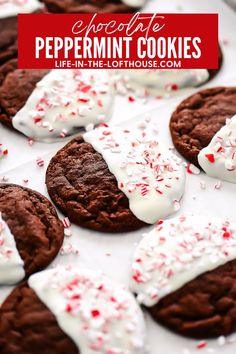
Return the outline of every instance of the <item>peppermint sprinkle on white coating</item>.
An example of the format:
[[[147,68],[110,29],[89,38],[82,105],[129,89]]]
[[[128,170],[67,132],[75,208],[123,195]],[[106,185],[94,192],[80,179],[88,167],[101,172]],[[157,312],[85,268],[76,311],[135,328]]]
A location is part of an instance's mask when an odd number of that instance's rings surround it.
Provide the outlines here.
[[[99,272],[82,269],[60,268],[53,269],[41,272],[30,277],[29,282],[30,287],[34,290],[40,299],[51,311],[55,316],[60,327],[74,342],[81,353],[91,354],[95,353],[100,354],[143,354],[145,345],[145,326],[143,316],[135,300],[131,294],[121,286],[111,281]]]
[[[63,138],[74,133],[78,129],[82,127],[91,127],[95,124],[98,124],[111,118],[114,96],[110,85],[108,73],[102,70],[66,70],[52,70],[37,83],[36,87],[29,97],[25,105],[13,118],[13,124],[16,129],[32,139],[48,142],[59,138]]]
[[[143,6],[146,2],[148,0],[121,0],[123,3],[131,7],[137,8]]]
[[[132,131],[128,129],[113,128],[106,125],[84,135],[84,140],[92,145],[97,152],[101,153],[111,172],[116,177],[119,189],[122,190],[129,200],[130,209],[137,218],[147,223],[153,224],[160,218],[164,218],[179,209],[179,202],[183,194],[185,182],[185,173],[181,159],[163,147],[160,142],[148,134],[144,129]]]
[[[36,11],[42,8],[43,7],[41,3],[37,0],[0,0],[0,19],[3,18],[11,17],[16,16],[21,13],[31,13]]]
[[[14,236],[12,235],[10,230],[6,222],[4,221],[0,211],[0,285],[11,285],[15,284],[23,279],[25,275],[24,267],[24,263],[20,256],[16,247]]]
[[[149,96],[153,96],[157,99],[167,98],[176,93],[183,88],[194,87],[205,82],[209,79],[209,72],[204,69],[173,70],[163,69],[162,70],[156,69],[146,69],[138,70],[132,69],[130,70],[125,70],[125,74],[121,71],[117,70],[114,75],[114,85],[117,92],[122,95],[127,95],[128,100],[131,102],[130,97],[134,97],[129,94],[134,92],[139,97],[147,98]]]
[[[227,220],[213,219],[201,216],[192,216],[186,215],[163,221],[159,221],[153,230],[143,238],[135,252],[132,267],[132,271],[131,288],[138,296],[139,301],[149,307],[157,303],[160,299],[173,292],[179,289],[187,283],[204,273],[212,270],[232,260],[236,259],[236,225],[232,224]]]
[[[203,169],[209,176],[218,178],[232,183],[236,183],[236,115],[230,119],[226,119],[226,124],[217,132],[207,147],[201,150],[198,156],[198,160],[200,165]]]

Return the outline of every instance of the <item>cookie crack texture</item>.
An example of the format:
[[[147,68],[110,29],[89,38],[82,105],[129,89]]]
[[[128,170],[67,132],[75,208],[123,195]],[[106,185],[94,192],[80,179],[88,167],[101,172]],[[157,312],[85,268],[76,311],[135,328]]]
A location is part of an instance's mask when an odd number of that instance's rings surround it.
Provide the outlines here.
[[[9,17],[11,18],[6,18],[0,19],[0,34],[1,32],[0,41],[0,62],[1,64],[12,58],[17,56],[17,17]]]
[[[55,203],[66,216],[72,221],[83,227],[105,232],[124,232],[138,229],[145,225],[142,221],[138,220],[129,209],[129,203],[128,199],[118,187],[116,179],[113,174],[109,171],[107,164],[99,153],[95,151],[91,145],[85,142],[81,136],[79,136],[68,144],[55,155],[49,165],[46,176],[46,182],[49,194]]]
[[[215,337],[228,335],[236,331],[236,261],[232,261],[200,276],[190,282],[180,289],[162,299],[159,303],[148,310],[155,319],[172,330],[182,335],[199,339]]]
[[[9,127],[13,129],[12,119],[16,114],[25,104],[29,97],[33,91],[36,85],[50,70],[29,70],[17,69],[17,60],[13,59],[4,64],[0,69],[0,86],[0,122]]]
[[[50,311],[39,299],[33,290],[28,287],[27,283],[24,283],[13,290],[0,309],[0,354],[40,354],[44,353],[51,354],[63,354],[67,353],[74,354],[79,354],[78,350],[75,345],[67,335],[60,329],[54,316]]]
[[[24,261],[25,270],[27,276],[34,272],[42,269],[48,265],[56,256],[62,244],[64,236],[64,230],[61,221],[58,219],[56,211],[49,201],[42,195],[30,189],[14,185],[0,185],[0,210],[2,213],[3,218],[7,223],[16,241],[16,245],[21,257]]]

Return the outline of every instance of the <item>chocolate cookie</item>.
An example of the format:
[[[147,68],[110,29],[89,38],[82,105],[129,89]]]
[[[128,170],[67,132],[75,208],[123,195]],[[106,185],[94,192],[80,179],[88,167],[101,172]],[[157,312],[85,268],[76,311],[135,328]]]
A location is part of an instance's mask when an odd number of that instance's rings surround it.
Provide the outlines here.
[[[16,14],[12,16],[8,17],[7,15],[3,17],[3,13],[5,10],[4,6],[11,6],[7,0],[6,2],[0,5],[0,65],[13,58],[17,58],[18,48],[18,20]],[[22,12],[28,12],[29,8],[26,3],[31,1],[27,1],[21,4],[16,2],[15,5],[13,1],[12,7],[19,6],[19,10],[22,6]],[[45,13],[45,9],[39,9],[33,13]],[[35,2],[32,8],[33,10],[36,6]],[[6,11],[9,12],[9,8],[7,8]]]
[[[113,127],[105,124],[73,140],[57,153],[52,159],[49,165],[46,176],[46,182],[50,196],[61,210],[74,222],[84,227],[106,232],[122,232],[135,230],[147,224],[154,224],[158,220],[174,213],[179,207],[179,203],[184,191],[185,181],[185,172],[181,160],[169,151],[149,132],[145,130],[131,130],[120,127]]]
[[[232,261],[210,272],[204,274],[195,279],[180,289],[162,299],[159,303],[152,307],[148,308],[149,313],[159,322],[174,331],[182,335],[199,339],[216,337],[229,335],[236,331],[236,304],[235,300],[236,296],[236,261]]]
[[[14,238],[18,252],[24,264],[24,268],[26,277],[33,273],[42,269],[48,265],[57,255],[62,244],[64,236],[64,231],[62,223],[58,218],[57,214],[53,206],[46,198],[36,191],[13,184],[0,184],[0,211],[5,222]]]
[[[57,206],[70,220],[83,227],[105,232],[124,232],[138,229],[145,225],[145,223],[137,219],[130,210],[128,199],[118,187],[116,178],[109,170],[107,164],[99,153],[88,143],[85,143],[81,135],[70,142],[53,157],[48,167],[46,175],[46,182],[49,194],[52,199]]]
[[[236,225],[225,219],[219,219],[200,216],[182,215],[182,216],[159,222],[153,230],[143,238],[135,251],[132,269],[131,288],[137,295],[139,302],[144,306],[154,319],[173,331],[185,336],[202,339],[228,335],[236,330],[236,249]]]
[[[170,123],[170,129],[173,142],[179,153],[189,161],[199,167],[198,160],[198,155],[201,150],[208,145],[214,136],[225,124],[226,119],[231,117],[236,114],[236,87],[217,87],[204,90],[197,93],[184,100],[176,109],[171,118]]]
[[[67,353],[74,354],[78,354],[79,352],[72,340],[62,331],[58,325],[55,317],[45,305],[40,301],[38,297],[32,289],[28,287],[27,283],[23,283],[14,289],[0,309],[0,331],[1,335],[0,340],[0,350],[1,354],[41,354],[44,352],[48,354],[62,354]]]
[[[42,353],[53,354],[59,354],[70,353],[70,354],[95,352],[104,353],[120,353],[143,354],[145,343],[145,325],[142,313],[132,294],[122,287],[105,277],[101,272],[83,269],[78,269],[59,267],[35,274],[29,278],[28,282],[18,286],[6,300],[0,310],[0,354],[38,354]]]
[[[12,17],[8,18],[0,19],[0,65],[12,58],[16,58],[17,56],[18,47],[17,38],[18,34],[17,17]]]
[[[12,59],[0,67],[0,122],[9,127],[13,129],[12,123],[12,119],[16,114],[25,104],[30,95],[34,89],[36,85],[50,70],[31,70],[17,69],[17,59]]]
[[[64,1],[56,0],[42,0],[46,6],[49,11],[55,13],[75,13],[73,14],[80,13],[86,14],[101,13],[126,13],[133,12],[139,9],[139,7],[134,7],[127,5],[127,2],[120,0],[99,0],[101,1],[93,0],[68,0]]]

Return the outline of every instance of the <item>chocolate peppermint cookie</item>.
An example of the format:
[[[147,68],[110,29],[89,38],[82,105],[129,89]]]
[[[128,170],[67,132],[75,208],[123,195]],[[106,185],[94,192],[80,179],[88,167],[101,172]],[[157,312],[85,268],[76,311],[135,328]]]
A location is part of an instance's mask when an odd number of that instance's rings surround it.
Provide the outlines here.
[[[72,14],[81,13],[89,13],[87,14],[96,13],[126,13],[133,12],[141,8],[146,2],[146,0],[99,0],[101,1],[93,0],[68,0],[64,1],[56,0],[42,0],[47,7],[50,12],[57,13],[74,13]]]
[[[14,284],[33,273],[42,269],[51,263],[58,253],[63,241],[64,235],[63,225],[59,219],[55,210],[51,203],[43,196],[39,193],[30,189],[11,184],[0,184],[0,284]]]
[[[5,301],[0,310],[0,354],[40,354],[44,352],[48,354],[61,354],[68,353],[73,354],[94,352],[99,353],[120,353],[143,354],[145,345],[145,326],[143,316],[140,309],[132,295],[122,287],[113,282],[100,273],[94,271],[59,268],[38,273],[30,277],[29,281],[18,286]]]
[[[236,276],[236,226],[228,221],[196,216],[182,216],[172,219],[159,222],[154,230],[144,237],[135,252],[132,268],[131,288],[137,295],[138,301],[145,307],[155,320],[172,330],[182,335],[197,338],[209,338],[232,334],[236,329],[236,304],[235,300]]]
[[[189,161],[199,167],[198,155],[202,149],[208,146],[215,135],[225,124],[227,119],[230,118],[236,114],[236,87],[217,87],[204,90],[197,93],[184,100],[176,109],[171,118],[170,125],[170,129],[174,145],[180,154]],[[211,156],[208,157],[211,161]]]
[[[110,119],[112,114],[114,96],[108,72],[105,70],[57,70],[25,70],[17,69],[17,60],[11,60],[0,68],[0,122],[18,131],[35,140],[46,142],[52,142],[58,139],[74,133],[79,129],[106,121]]]
[[[184,191],[185,179],[185,173],[180,159],[164,148],[155,138],[139,131],[133,132],[127,129],[113,128],[106,125],[76,138],[59,151],[52,159],[49,165],[46,176],[46,182],[49,194],[58,208],[74,222],[83,227],[105,232],[124,232],[139,229],[147,223],[152,224],[161,218],[171,214],[179,208],[179,202]]]
[[[26,0],[22,1],[16,0],[2,0],[0,3],[0,65],[8,60],[12,58],[17,58],[18,45],[17,40],[18,34],[17,15],[21,13],[26,13],[43,12],[42,5],[39,1],[35,0]]]

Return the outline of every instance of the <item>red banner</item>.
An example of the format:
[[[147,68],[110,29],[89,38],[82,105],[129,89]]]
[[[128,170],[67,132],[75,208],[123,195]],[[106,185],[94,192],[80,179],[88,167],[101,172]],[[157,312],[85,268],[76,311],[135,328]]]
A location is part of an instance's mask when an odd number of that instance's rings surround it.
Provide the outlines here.
[[[218,65],[218,14],[136,14],[104,14],[86,15],[24,14],[18,16],[19,46],[19,68],[95,68],[120,69],[133,68],[164,69],[199,68],[216,69]]]

